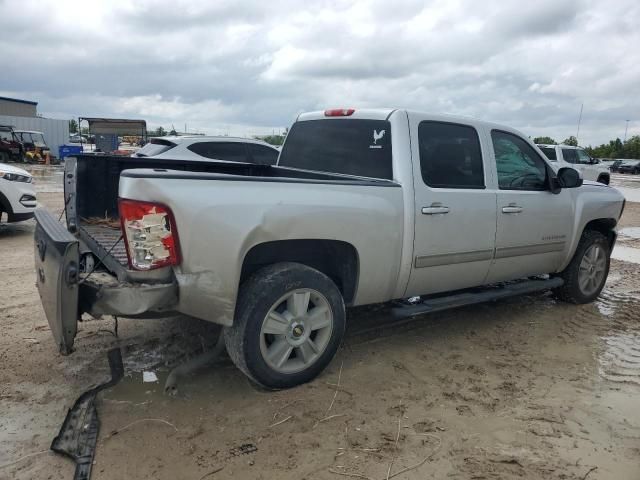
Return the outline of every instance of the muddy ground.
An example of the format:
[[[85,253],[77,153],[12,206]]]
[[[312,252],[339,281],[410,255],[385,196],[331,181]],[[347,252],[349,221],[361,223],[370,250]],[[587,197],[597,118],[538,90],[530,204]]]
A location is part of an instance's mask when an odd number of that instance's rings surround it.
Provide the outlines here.
[[[112,318],[81,323],[74,354],[65,358],[57,354],[34,286],[32,221],[16,225],[0,225],[0,324],[0,478],[36,479],[71,479],[73,463],[47,451],[67,411],[79,394],[108,377],[106,350],[122,346],[127,376],[122,383],[98,397],[98,411],[102,422],[92,479],[337,479],[341,478],[456,479],[640,479],[640,264],[614,259],[607,285],[599,301],[583,307],[558,303],[547,293],[424,316],[402,324],[393,324],[385,307],[370,307],[351,312],[345,344],[327,370],[314,382],[288,391],[268,392],[254,388],[227,358],[181,381],[176,397],[163,394],[162,383],[172,365],[214,344],[218,330],[210,324],[177,318],[161,320],[120,320],[118,338],[114,338]],[[60,213],[63,197],[48,171],[38,186],[40,203]],[[628,203],[622,227],[640,227],[640,203]],[[155,371],[161,382],[143,384],[141,371]],[[620,244],[633,249],[640,246],[632,231]],[[626,188],[634,189],[638,183],[628,182]]]

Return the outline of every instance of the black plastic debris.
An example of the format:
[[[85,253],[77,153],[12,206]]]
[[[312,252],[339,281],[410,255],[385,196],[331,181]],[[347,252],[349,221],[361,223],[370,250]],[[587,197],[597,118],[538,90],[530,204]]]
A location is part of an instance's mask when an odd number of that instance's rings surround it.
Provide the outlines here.
[[[50,448],[55,452],[71,458],[77,464],[73,480],[86,480],[90,478],[100,424],[96,408],[94,403],[96,396],[100,391],[113,386],[121,380],[124,374],[121,352],[119,348],[108,351],[108,359],[112,378],[107,382],[99,385],[83,393],[76,401],[67,414],[58,435],[54,439]]]

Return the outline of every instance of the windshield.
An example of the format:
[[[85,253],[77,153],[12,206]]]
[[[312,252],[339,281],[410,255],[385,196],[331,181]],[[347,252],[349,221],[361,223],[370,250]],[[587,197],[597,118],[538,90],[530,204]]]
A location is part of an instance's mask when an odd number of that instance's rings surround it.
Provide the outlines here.
[[[34,144],[35,145],[39,147],[46,147],[46,143],[44,137],[42,133],[32,133],[31,136],[32,139]]]
[[[391,129],[389,121],[377,120],[334,119],[326,120],[301,121],[294,124],[288,135],[277,165],[303,169],[383,179],[392,179]]]
[[[167,151],[176,146],[176,144],[167,140],[161,139],[152,139],[143,147],[135,153],[136,156],[143,157],[150,157],[158,155]]]

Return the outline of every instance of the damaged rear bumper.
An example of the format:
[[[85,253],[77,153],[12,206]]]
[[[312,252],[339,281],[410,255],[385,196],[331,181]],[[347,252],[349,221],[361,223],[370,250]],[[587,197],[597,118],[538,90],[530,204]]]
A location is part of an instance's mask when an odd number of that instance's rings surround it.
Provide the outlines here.
[[[103,271],[95,271],[83,272],[81,257],[86,248],[82,246],[78,238],[73,235],[48,211],[39,208],[35,214],[37,223],[35,232],[34,251],[37,285],[44,311],[59,351],[63,354],[72,353],[74,340],[77,333],[77,323],[84,312],[96,317],[111,315],[138,318],[148,318],[161,317],[171,312],[178,303],[178,285],[172,274],[160,279],[144,281],[121,281],[115,276]]]
[[[121,283],[113,276],[106,273],[94,273],[85,282],[80,285],[79,298],[81,312],[86,312],[95,317],[103,315],[114,315],[128,317],[138,317],[148,314],[152,316],[172,311],[178,300],[178,286],[176,282],[155,284],[133,283]]]

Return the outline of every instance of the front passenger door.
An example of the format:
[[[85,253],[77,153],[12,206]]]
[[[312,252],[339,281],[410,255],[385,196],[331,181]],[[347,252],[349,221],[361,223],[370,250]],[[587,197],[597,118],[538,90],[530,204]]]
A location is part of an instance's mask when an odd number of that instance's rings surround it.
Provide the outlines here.
[[[547,177],[551,170],[530,144],[516,134],[492,129],[491,138],[498,181],[496,246],[495,257],[488,276],[488,283],[514,279],[533,275],[549,273],[557,271],[569,247],[573,225],[574,213],[570,190],[564,189],[558,194],[554,194],[549,191]]]

